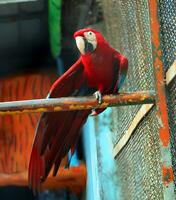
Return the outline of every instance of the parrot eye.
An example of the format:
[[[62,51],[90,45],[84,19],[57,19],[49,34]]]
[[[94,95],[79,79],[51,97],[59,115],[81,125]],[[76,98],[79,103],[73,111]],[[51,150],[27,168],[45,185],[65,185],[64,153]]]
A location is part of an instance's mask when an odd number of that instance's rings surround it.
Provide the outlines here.
[[[95,41],[96,40],[96,36],[94,32],[90,31],[84,33],[85,38],[89,41]]]
[[[88,33],[89,37],[90,36],[93,34],[90,30]]]

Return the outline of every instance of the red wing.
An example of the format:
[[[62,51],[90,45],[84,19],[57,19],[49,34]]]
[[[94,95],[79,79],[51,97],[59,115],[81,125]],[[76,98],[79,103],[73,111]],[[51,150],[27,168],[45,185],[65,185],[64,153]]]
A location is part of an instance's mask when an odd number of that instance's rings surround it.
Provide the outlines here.
[[[112,82],[112,86],[109,91],[109,93],[118,93],[119,90],[123,84],[126,77],[128,66],[128,60],[121,54],[116,51],[114,51],[115,55],[113,64],[114,72],[114,76],[112,77],[113,81]],[[106,108],[102,109],[95,109],[95,111],[90,115],[95,116],[103,112]]]
[[[51,98],[61,97],[68,96],[75,96],[75,95],[79,90],[84,83],[85,82],[84,71],[83,65],[81,59],[80,59],[68,70],[58,79],[55,82],[52,86],[49,93],[48,97]],[[56,134],[56,130],[58,132],[57,127],[58,129],[57,125],[62,123],[64,115],[67,113],[65,112],[56,112],[54,113],[44,113],[41,118],[41,122],[38,129],[42,130],[43,135],[41,144],[40,148],[40,152],[41,156],[43,154],[45,150],[47,145],[52,137]]]
[[[53,165],[55,162],[55,173],[57,172],[56,167],[57,165],[57,170],[62,159],[73,145],[74,145],[79,135],[79,130],[83,124],[86,120],[88,115],[89,115],[90,111],[63,111],[59,112],[55,112],[45,113],[42,114],[37,128],[31,155],[29,166],[29,184],[34,190],[40,190],[40,184],[45,180]],[[53,98],[65,96],[69,96],[77,93],[76,91],[80,89],[82,85],[85,81],[84,74],[84,69],[80,58],[76,63],[53,84],[49,93],[49,98]]]
[[[70,96],[74,91],[79,89],[85,80],[84,71],[84,66],[83,66],[81,58],[73,65],[59,78],[55,81],[50,90],[48,98],[54,98],[66,96]]]
[[[115,66],[118,70],[118,75],[117,73],[118,78],[114,88],[114,93],[118,92],[118,91],[122,86],[125,80],[127,74],[128,66],[128,61],[126,57],[125,57],[121,54],[117,53],[115,57],[115,58],[117,61],[117,65]]]

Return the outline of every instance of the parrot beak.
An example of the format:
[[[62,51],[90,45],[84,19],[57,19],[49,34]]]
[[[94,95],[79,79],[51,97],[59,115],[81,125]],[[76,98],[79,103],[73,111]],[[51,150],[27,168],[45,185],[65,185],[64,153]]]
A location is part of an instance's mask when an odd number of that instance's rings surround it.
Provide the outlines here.
[[[87,53],[91,53],[95,50],[96,46],[86,39],[85,37],[81,36],[77,36],[76,38],[75,36],[76,44],[81,54],[84,55]]]
[[[76,44],[80,52],[80,53],[84,55],[85,53],[85,41],[83,37],[82,36],[78,36],[74,39],[76,40]]]

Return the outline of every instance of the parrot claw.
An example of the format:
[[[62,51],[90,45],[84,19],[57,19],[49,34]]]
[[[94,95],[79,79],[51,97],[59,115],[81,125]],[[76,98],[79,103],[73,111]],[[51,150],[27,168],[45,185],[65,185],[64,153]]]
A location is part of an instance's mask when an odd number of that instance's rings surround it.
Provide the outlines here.
[[[102,99],[102,95],[100,91],[96,91],[94,94],[95,97],[99,104],[101,104],[103,100]]]
[[[103,101],[101,92],[100,91],[96,91],[93,95],[94,95],[99,104],[102,104]],[[98,114],[96,110],[97,109],[92,109],[92,111],[90,115],[91,116],[96,116]]]
[[[92,111],[90,115],[91,116],[96,116],[97,114],[95,109],[92,109]]]

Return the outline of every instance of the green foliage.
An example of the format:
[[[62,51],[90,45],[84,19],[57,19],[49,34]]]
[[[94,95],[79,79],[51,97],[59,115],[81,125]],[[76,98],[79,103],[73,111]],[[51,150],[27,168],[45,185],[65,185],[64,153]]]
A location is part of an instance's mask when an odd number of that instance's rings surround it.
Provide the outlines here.
[[[62,0],[50,0],[48,1],[49,5],[49,26],[50,38],[50,42],[51,52],[54,58],[55,58],[60,54],[61,44],[61,8]]]

